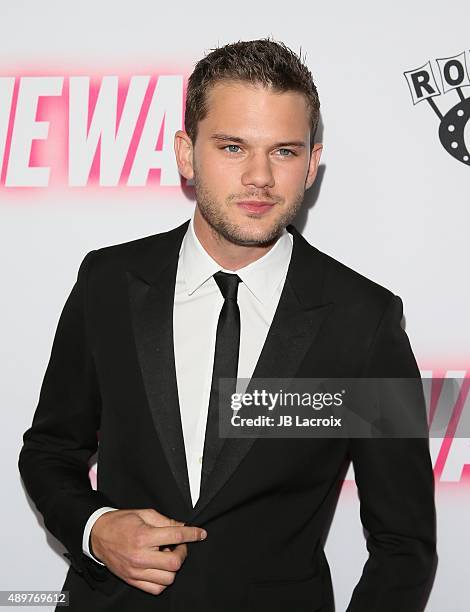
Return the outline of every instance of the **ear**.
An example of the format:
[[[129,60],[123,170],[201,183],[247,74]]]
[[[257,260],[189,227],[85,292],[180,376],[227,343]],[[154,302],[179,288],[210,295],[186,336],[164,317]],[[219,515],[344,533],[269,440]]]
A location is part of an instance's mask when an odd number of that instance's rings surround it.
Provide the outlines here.
[[[193,147],[192,142],[188,134],[185,131],[179,130],[175,133],[174,142],[174,148],[178,169],[181,175],[188,180],[192,179],[194,176],[193,161]]]
[[[323,148],[323,144],[319,143],[315,143],[312,148],[310,155],[309,167],[306,179],[305,188],[306,189],[310,188],[313,184],[315,180],[321,155]]]

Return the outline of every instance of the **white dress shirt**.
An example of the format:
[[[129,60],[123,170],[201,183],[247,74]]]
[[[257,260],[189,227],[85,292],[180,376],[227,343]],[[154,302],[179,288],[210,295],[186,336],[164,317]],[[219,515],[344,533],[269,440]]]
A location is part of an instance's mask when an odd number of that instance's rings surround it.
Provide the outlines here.
[[[178,261],[174,300],[173,324],[175,363],[180,410],[192,502],[194,507],[199,496],[203,450],[211,384],[218,318],[224,299],[213,277],[217,271],[234,272],[221,267],[204,249],[195,233],[193,216],[182,242]],[[242,281],[238,287],[238,302],[240,313],[240,346],[237,378],[251,378],[263,346],[282,292],[292,252],[293,236],[285,229],[272,248],[259,259],[235,271]],[[117,508],[105,507],[96,510],[88,519],[83,534],[83,552],[100,563],[90,552],[88,545],[91,528],[100,515]]]

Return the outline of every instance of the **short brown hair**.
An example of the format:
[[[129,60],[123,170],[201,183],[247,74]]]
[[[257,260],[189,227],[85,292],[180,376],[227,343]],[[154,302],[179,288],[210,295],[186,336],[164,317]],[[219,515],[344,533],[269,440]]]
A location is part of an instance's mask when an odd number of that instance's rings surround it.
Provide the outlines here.
[[[312,145],[318,123],[320,104],[318,94],[311,73],[304,63],[301,57],[296,54],[283,43],[266,38],[249,41],[240,41],[214,49],[198,62],[188,80],[185,114],[185,129],[194,144],[196,139],[198,122],[207,116],[207,93],[210,87],[223,80],[238,80],[270,87],[279,92],[296,91],[303,93],[306,97],[310,111],[310,141]]]

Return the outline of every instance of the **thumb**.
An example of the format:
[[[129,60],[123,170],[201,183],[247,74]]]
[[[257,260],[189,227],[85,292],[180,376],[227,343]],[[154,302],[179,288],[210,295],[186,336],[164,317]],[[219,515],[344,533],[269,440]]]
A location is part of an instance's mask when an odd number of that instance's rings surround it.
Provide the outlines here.
[[[139,510],[138,512],[142,520],[149,525],[153,527],[181,526],[185,524],[184,522],[178,521],[159,512],[154,509],[151,508],[147,509]]]

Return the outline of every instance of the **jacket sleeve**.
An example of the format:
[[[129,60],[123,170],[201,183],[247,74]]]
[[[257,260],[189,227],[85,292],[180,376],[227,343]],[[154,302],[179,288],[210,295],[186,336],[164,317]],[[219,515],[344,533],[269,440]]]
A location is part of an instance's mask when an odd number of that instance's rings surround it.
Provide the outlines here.
[[[27,492],[44,519],[45,526],[67,549],[65,556],[69,558],[75,570],[84,576],[91,586],[95,587],[94,579],[104,579],[108,570],[85,555],[82,549],[82,541],[85,524],[90,516],[97,508],[117,505],[101,492],[93,489],[89,479],[89,460],[98,448],[97,433],[99,429],[101,404],[99,386],[89,337],[87,331],[86,292],[88,268],[96,251],[90,251],[81,263],[76,281],[62,311],[53,342],[51,354],[40,391],[39,401],[30,428],[23,434],[23,444],[19,457],[18,467]]]
[[[350,453],[359,494],[361,521],[367,533],[367,547],[369,554],[360,579],[353,592],[347,612],[418,612],[423,610],[437,562],[435,524],[434,479],[427,437],[401,437],[379,438],[350,438]],[[365,378],[421,378],[406,332],[400,326],[403,309],[402,300],[393,294],[382,316],[371,346],[364,372]],[[417,402],[406,408],[415,411],[414,421],[420,421],[427,432],[424,397],[421,393]]]

